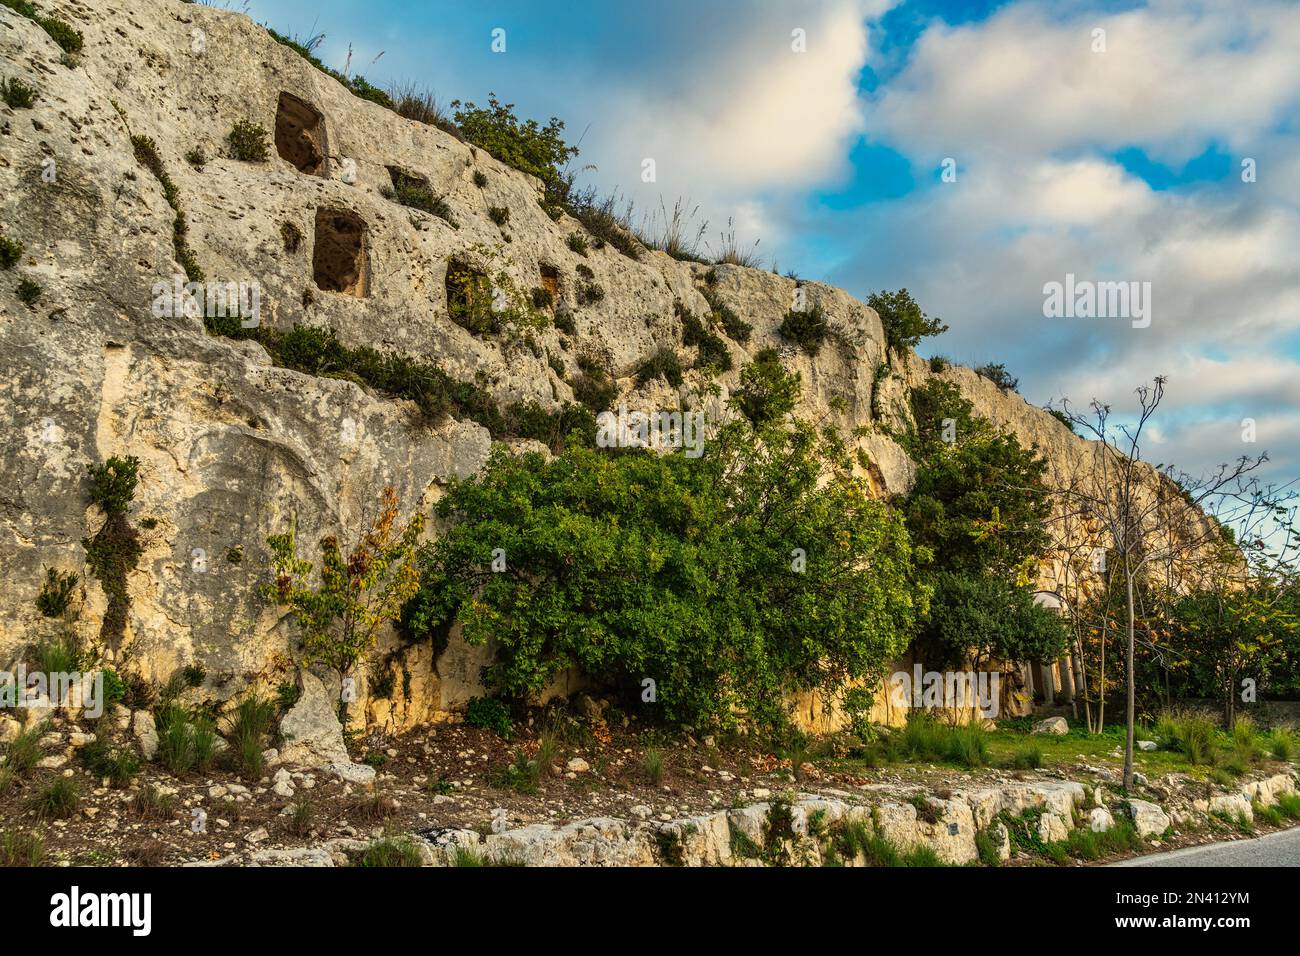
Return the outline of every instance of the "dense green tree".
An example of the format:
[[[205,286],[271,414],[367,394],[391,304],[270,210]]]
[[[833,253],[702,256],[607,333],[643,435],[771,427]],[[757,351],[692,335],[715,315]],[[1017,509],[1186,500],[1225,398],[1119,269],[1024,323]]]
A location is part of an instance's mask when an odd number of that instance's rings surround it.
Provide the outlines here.
[[[403,616],[408,633],[440,640],[455,623],[471,645],[494,641],[498,653],[483,675],[494,693],[519,700],[534,695],[558,672],[573,666],[632,700],[646,700],[653,682],[655,701],[646,710],[672,722],[726,725],[744,714],[760,726],[778,726],[786,719],[785,692],[814,687],[835,695],[854,680],[878,677],[905,646],[928,595],[911,577],[911,546],[900,518],[851,475],[842,443],[803,424],[756,429],[738,418],[709,438],[701,458],[636,452],[615,454],[572,447],[554,458],[496,450],[481,476],[455,483],[438,506],[448,532],[421,552],[422,586]]]
[[[949,329],[938,317],[927,317],[904,287],[896,292],[880,292],[871,294],[866,303],[879,314],[888,347],[898,350],[915,348],[923,337],[939,335]]]
[[[935,576],[935,588],[928,617],[921,631],[920,641],[928,665],[961,667],[968,654],[973,655],[977,668],[991,660],[1008,661],[1049,661],[1061,655],[1069,638],[1068,624],[1058,614],[1034,604],[1030,590],[993,575],[969,573],[942,572]]]
[[[904,440],[917,465],[917,478],[904,507],[908,528],[915,546],[925,549],[929,569],[998,574],[1009,579],[1027,579],[1030,564],[1046,550],[1049,542],[1043,525],[1050,512],[1048,493],[1042,482],[1047,465],[1035,449],[1023,447],[1014,435],[998,431],[986,420],[975,415],[970,404],[951,383],[933,380],[910,395],[916,429]]]

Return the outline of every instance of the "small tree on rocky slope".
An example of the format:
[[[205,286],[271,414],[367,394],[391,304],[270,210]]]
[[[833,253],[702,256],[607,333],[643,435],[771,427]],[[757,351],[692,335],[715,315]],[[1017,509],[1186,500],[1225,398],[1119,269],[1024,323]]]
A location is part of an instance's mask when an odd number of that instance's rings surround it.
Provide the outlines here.
[[[417,512],[405,525],[398,525],[398,499],[393,487],[384,489],[378,512],[345,558],[334,535],[320,539],[321,562],[315,584],[310,581],[313,564],[297,556],[296,521],[286,533],[270,535],[268,539],[276,581],[264,588],[266,595],[294,613],[302,635],[305,662],[326,664],[344,678],[372,648],[381,627],[398,619],[403,604],[415,594],[420,580],[414,562],[417,542],[423,526],[423,516]],[[340,721],[347,726],[347,698],[345,694],[339,704]]]
[[[1135,717],[1135,622],[1138,612],[1139,578],[1159,572],[1169,588],[1186,579],[1208,549],[1219,544],[1226,532],[1220,522],[1207,513],[1213,509],[1224,513],[1243,506],[1268,507],[1277,497],[1272,489],[1261,486],[1251,473],[1268,460],[1265,454],[1253,459],[1243,457],[1200,479],[1175,473],[1172,466],[1152,466],[1143,461],[1142,435],[1162,402],[1166,378],[1157,375],[1152,384],[1137,388],[1138,407],[1134,424],[1117,424],[1111,420],[1111,406],[1093,400],[1087,413],[1073,413],[1066,401],[1062,409],[1080,434],[1094,441],[1094,465],[1087,477],[1054,488],[1067,510],[1078,509],[1098,524],[1124,593],[1125,635],[1126,736],[1123,786],[1132,788]]]

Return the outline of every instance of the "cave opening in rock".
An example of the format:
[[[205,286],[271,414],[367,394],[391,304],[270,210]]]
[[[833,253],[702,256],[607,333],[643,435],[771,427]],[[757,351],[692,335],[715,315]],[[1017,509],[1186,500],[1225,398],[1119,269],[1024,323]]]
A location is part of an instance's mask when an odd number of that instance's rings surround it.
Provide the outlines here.
[[[540,266],[541,286],[549,292],[553,301],[558,301],[560,289],[558,269],[550,265],[544,264]]]
[[[319,209],[316,214],[313,265],[315,283],[321,290],[337,292],[360,298],[368,295],[367,226],[361,218],[350,211],[334,209]]]
[[[279,155],[304,173],[323,177],[327,176],[327,154],[325,146],[324,115],[310,104],[288,93],[281,92],[275,126],[275,144]]]

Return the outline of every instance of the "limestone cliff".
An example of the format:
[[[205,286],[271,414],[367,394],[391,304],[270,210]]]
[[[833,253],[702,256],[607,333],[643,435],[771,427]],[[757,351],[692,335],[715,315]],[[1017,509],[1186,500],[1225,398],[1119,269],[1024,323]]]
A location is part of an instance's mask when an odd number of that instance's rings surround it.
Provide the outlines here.
[[[12,659],[33,634],[43,566],[66,568],[83,575],[81,627],[95,636],[107,602],[99,584],[86,578],[84,541],[103,520],[87,503],[86,465],[129,454],[143,461],[132,519],[142,534],[145,554],[127,580],[131,607],[118,655],[155,679],[192,660],[203,664],[218,697],[285,672],[292,653],[293,631],[256,589],[266,577],[265,537],[296,515],[302,540],[355,531],[382,486],[393,485],[408,511],[436,500],[447,477],[474,473],[489,453],[491,436],[473,421],[424,422],[411,406],[339,378],[308,376],[273,366],[260,345],[209,335],[200,316],[158,314],[155,285],[184,275],[173,233],[179,208],[196,262],[210,280],[258,285],[261,323],[281,329],[297,323],[334,328],[345,343],[391,349],[435,362],[457,380],[477,383],[502,403],[530,399],[552,406],[572,398],[579,355],[596,355],[614,371],[628,407],[673,408],[705,401],[703,373],[691,372],[679,390],[658,382],[638,390],[630,373],[651,351],[666,345],[686,352],[675,302],[703,314],[706,267],[647,251],[636,261],[607,246],[576,253],[568,239],[583,226],[565,215],[553,221],[538,204],[539,183],[438,129],[363,100],[243,15],[170,0],[41,0],[85,35],[84,52],[70,59],[38,25],[0,6],[0,72],[39,91],[31,108],[0,108],[0,234],[24,245],[20,262],[0,275],[0,443],[6,474],[0,493],[0,563],[7,587],[0,608],[0,663]],[[748,343],[728,342],[734,370],[717,378],[723,401],[749,356],[770,344],[803,379],[805,412],[855,431],[880,494],[906,490],[914,466],[882,428],[906,417],[905,389],[933,374],[915,356],[888,366],[877,314],[838,288],[720,264],[712,291],[754,327]],[[448,264],[469,261],[522,289],[548,287],[575,324],[571,335],[551,326],[522,336],[477,337],[448,317]],[[482,652],[454,643],[435,668],[427,648],[410,649],[392,665],[410,676],[398,701],[370,701],[370,718],[404,724],[435,717],[470,694]],[[1090,448],[1049,415],[960,367],[944,371],[985,414],[1059,462],[1087,462]],[[826,314],[832,335],[814,359],[776,335],[797,287]],[[446,202],[445,218],[401,205],[386,196],[401,176],[425,181]],[[271,142],[265,163],[233,158],[226,136],[240,121],[264,126]],[[152,139],[174,193],[140,159],[132,137]],[[42,287],[37,298],[17,296],[22,279]],[[492,207],[510,210],[502,226],[488,215]]]

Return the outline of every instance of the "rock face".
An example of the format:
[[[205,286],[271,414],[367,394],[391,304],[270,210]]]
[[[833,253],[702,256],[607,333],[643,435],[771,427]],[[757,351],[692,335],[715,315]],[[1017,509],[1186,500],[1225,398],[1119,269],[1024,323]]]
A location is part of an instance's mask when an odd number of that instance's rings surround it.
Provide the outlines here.
[[[1055,716],[1044,719],[1033,726],[1033,733],[1037,734],[1058,735],[1066,735],[1069,731],[1068,721],[1063,717]]]
[[[1171,820],[1162,808],[1157,804],[1138,799],[1128,799],[1124,805],[1127,810],[1139,835],[1144,838],[1162,834],[1170,826]]]
[[[278,756],[283,763],[312,768],[350,762],[343,736],[343,729],[338,718],[335,704],[327,693],[321,680],[309,671],[304,671],[300,676],[300,694],[298,700],[281,721],[280,731],[284,741]]]
[[[85,37],[85,52],[73,65],[38,25],[0,6],[0,55],[8,73],[39,90],[32,109],[0,110],[0,235],[23,244],[21,260],[0,279],[0,450],[8,478],[0,492],[0,566],[7,568],[7,599],[0,606],[0,664],[32,640],[43,566],[81,573],[81,628],[98,635],[108,602],[100,584],[86,575],[83,542],[104,520],[87,502],[86,466],[118,454],[141,459],[140,484],[130,514],[144,552],[127,579],[126,624],[107,649],[125,667],[162,681],[185,663],[232,677],[210,694],[233,697],[256,681],[280,680],[297,647],[294,628],[261,593],[267,562],[266,537],[294,521],[309,560],[324,534],[354,538],[384,485],[395,487],[405,512],[431,505],[448,480],[480,469],[492,447],[488,431],[471,421],[422,422],[411,405],[342,379],[274,368],[262,346],[211,335],[171,297],[184,273],[173,238],[176,213],[158,177],[139,162],[132,139],[151,138],[188,227],[185,239],[208,280],[258,290],[257,323],[284,331],[296,324],[335,331],[346,344],[394,350],[441,366],[453,379],[476,383],[500,403],[533,400],[551,408],[571,399],[580,355],[608,365],[629,408],[660,409],[724,402],[752,354],[771,345],[803,380],[803,414],[856,434],[865,472],[880,495],[906,490],[915,468],[887,431],[907,421],[906,390],[937,374],[958,384],[980,413],[1039,447],[1055,468],[1086,466],[1092,451],[1055,418],[963,368],[935,372],[913,355],[887,357],[878,315],[840,289],[737,266],[707,267],[647,251],[636,261],[607,246],[576,253],[567,240],[583,226],[564,214],[554,221],[538,206],[539,183],[445,133],[356,97],[244,15],[174,0],[136,0],[127,12],[110,0],[83,0],[57,8]],[[362,678],[353,718],[398,729],[441,717],[476,693],[481,651],[454,638],[440,660],[387,634],[373,657],[400,674],[398,699],[370,700]],[[683,347],[675,302],[702,314],[706,275],[716,296],[753,325],[749,342],[727,342],[735,368],[713,381],[693,370],[680,388],[635,382],[631,370],[659,346]],[[468,262],[521,291],[546,287],[573,320],[572,333],[551,326],[522,335],[475,336],[449,317],[449,278]],[[814,358],[775,333],[798,288],[824,311],[832,336]],[[398,204],[384,194],[404,176],[426,181],[454,221]],[[225,136],[238,121],[259,124],[267,133],[266,161],[237,160]],[[14,294],[19,276],[43,287],[31,304]],[[511,210],[502,227],[488,213],[495,206]]]

